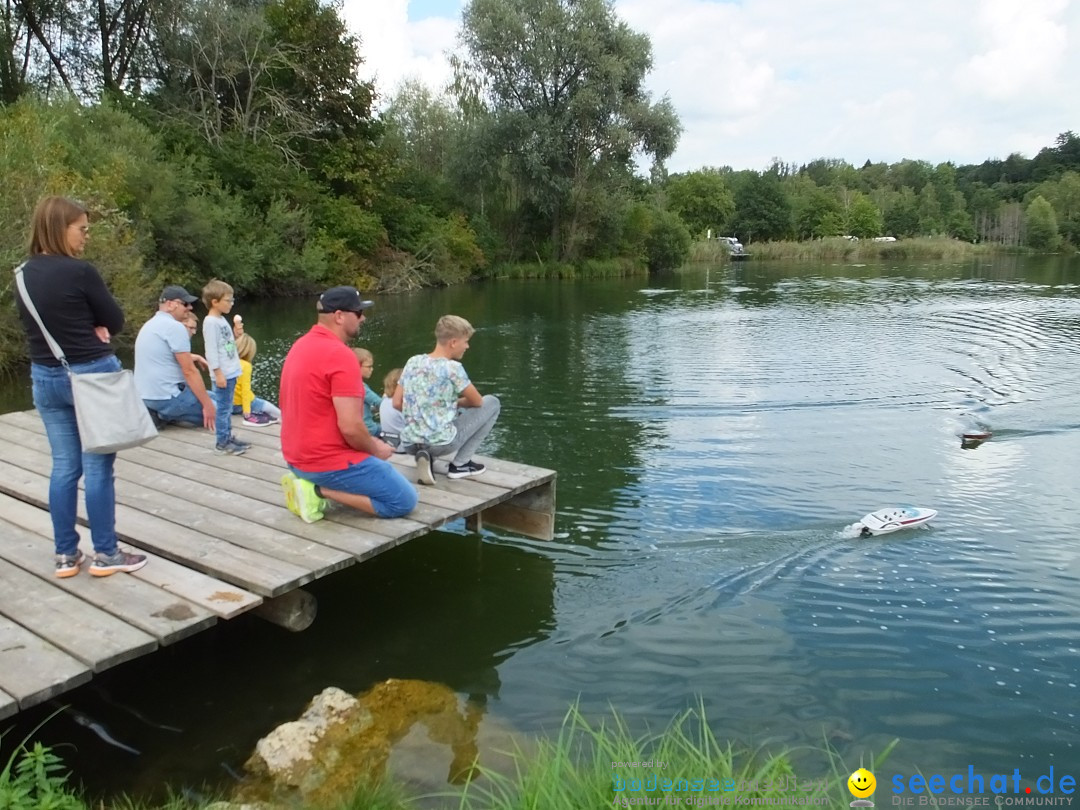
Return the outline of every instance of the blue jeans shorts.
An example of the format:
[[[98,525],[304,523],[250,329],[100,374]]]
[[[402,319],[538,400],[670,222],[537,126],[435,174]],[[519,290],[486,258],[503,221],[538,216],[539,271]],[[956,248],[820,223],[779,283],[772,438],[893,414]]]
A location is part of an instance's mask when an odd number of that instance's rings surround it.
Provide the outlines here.
[[[323,472],[308,472],[289,466],[294,474],[320,487],[343,492],[368,496],[377,515],[383,518],[395,518],[404,516],[414,509],[418,501],[418,495],[414,486],[391,464],[375,457],[371,456],[358,463],[352,464],[342,470]]]

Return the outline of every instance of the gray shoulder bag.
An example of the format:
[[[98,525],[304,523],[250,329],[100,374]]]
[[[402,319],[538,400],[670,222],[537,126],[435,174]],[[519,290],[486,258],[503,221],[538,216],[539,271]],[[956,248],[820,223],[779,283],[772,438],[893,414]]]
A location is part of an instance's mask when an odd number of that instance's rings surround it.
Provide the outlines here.
[[[27,291],[23,274],[23,264],[15,269],[18,291],[27,309],[38,325],[53,354],[68,373],[71,384],[75,413],[83,451],[100,454],[109,454],[146,443],[158,435],[148,410],[137,392],[131,371],[124,369],[112,372],[76,373],[71,371],[62,349],[46,328]]]

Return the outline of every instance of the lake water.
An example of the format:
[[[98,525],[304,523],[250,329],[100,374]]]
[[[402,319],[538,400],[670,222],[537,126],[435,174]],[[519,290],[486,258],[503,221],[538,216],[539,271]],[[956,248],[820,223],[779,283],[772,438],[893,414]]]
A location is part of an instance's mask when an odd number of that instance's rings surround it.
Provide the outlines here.
[[[477,538],[455,524],[311,586],[321,609],[314,627],[295,636],[252,618],[241,618],[102,676],[67,699],[142,755],[111,749],[64,714],[47,724],[45,737],[77,744],[60,752],[93,789],[137,791],[228,780],[263,733],[297,716],[311,695],[332,684],[357,693],[388,677],[432,680],[483,706],[488,731],[554,731],[573,700],[598,719],[614,706],[637,728],[662,726],[701,697],[717,735],[751,745],[821,746],[826,739],[851,762],[900,738],[886,771],[1012,773],[1075,770],[1080,739],[1080,529],[1076,477],[1080,443],[1080,262],[1007,258],[964,264],[731,266],[632,281],[492,284],[379,299],[360,338],[376,356],[375,379],[428,345],[436,316],[452,310],[480,327],[464,363],[481,392],[501,395],[505,409],[487,449],[490,454],[558,470],[557,539],[546,543],[493,532]],[[282,355],[313,318],[311,302],[240,302],[235,305],[259,343],[255,390],[274,393]],[[843,529],[873,509],[910,503],[940,510],[931,527],[860,540]],[[992,440],[965,450],[958,434],[977,422],[991,427]],[[411,776],[438,784],[446,767],[418,758]],[[7,407],[28,407],[25,385],[9,389]],[[137,719],[130,709],[181,730],[164,730]],[[44,710],[21,717],[20,726],[44,716]]]

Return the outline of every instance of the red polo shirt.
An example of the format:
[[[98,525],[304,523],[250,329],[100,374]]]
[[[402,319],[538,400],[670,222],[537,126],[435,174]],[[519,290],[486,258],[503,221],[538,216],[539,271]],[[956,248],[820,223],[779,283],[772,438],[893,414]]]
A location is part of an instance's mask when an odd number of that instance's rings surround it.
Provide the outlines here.
[[[285,359],[281,376],[280,392],[282,453],[287,463],[305,472],[325,472],[345,469],[351,463],[358,463],[370,455],[349,446],[339,430],[332,397],[364,397],[364,388],[358,359],[351,349],[333,333],[317,323],[293,344]]]

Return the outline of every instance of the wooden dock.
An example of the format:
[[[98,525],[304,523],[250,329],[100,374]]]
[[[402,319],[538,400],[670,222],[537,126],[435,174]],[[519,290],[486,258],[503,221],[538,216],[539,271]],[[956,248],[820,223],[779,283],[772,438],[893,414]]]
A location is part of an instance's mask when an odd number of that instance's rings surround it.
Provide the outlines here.
[[[148,445],[120,452],[116,465],[117,531],[122,543],[150,556],[150,564],[134,574],[95,578],[85,572],[66,580],[54,577],[52,529],[47,507],[50,453],[42,422],[34,410],[0,415],[0,719],[88,682],[94,674],[249,611],[294,630],[304,628],[314,617],[314,599],[301,589],[304,584],[364,560],[461,517],[472,530],[489,525],[544,539],[553,537],[555,471],[484,457],[488,469],[482,477],[452,480],[438,474],[436,487],[419,486],[420,504],[406,519],[381,520],[335,505],[321,522],[306,524],[286,509],[279,482],[284,470],[277,426],[237,431],[254,446],[241,457],[215,455],[211,434],[193,429],[169,428]],[[413,458],[395,454],[392,460],[410,480],[416,481]],[[91,553],[88,529],[80,525],[83,551]],[[85,509],[80,496],[80,523],[85,523]]]

